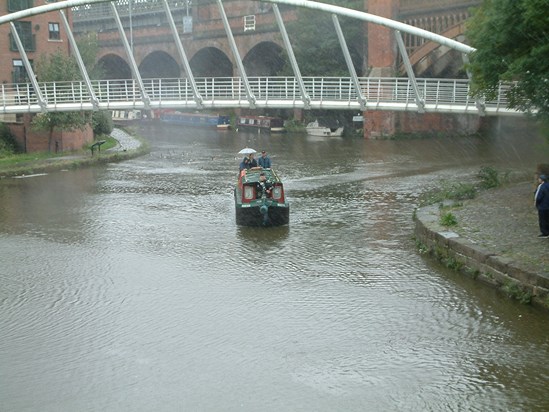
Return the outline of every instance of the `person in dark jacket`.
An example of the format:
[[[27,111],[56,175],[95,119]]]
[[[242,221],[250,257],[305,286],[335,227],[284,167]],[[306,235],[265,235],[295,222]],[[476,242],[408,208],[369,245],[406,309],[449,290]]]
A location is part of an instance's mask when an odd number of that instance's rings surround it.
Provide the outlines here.
[[[539,228],[541,233],[538,237],[545,238],[549,238],[549,189],[548,176],[541,174],[538,179],[539,184],[536,190],[535,195],[535,205],[538,211]]]
[[[250,168],[249,164],[249,160],[248,157],[244,157],[244,158],[241,162],[239,166],[239,170],[241,171],[245,169],[249,169]]]
[[[265,173],[261,172],[260,175],[259,180],[256,184],[256,198],[260,198],[264,195],[269,198],[273,196],[272,195],[273,184],[266,178]]]
[[[250,168],[258,167],[257,162],[254,158],[254,154],[250,154],[246,156],[245,156],[239,166],[239,170],[241,171],[245,169],[252,169]]]
[[[249,163],[249,168],[259,167],[258,166],[258,164],[255,158],[253,153],[252,153],[248,155]]]

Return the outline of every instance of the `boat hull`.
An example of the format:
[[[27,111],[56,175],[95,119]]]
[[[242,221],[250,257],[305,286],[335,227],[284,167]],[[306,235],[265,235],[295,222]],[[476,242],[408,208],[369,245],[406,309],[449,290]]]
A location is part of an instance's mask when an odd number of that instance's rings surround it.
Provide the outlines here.
[[[228,116],[204,114],[184,113],[179,112],[173,113],[167,112],[160,115],[160,120],[165,123],[179,125],[194,127],[211,127],[216,128],[219,130],[226,130],[230,128],[230,120]]]
[[[267,131],[271,133],[284,133],[286,130],[284,126],[284,122],[282,119],[278,118],[263,116],[239,116],[236,123],[238,128],[245,128],[259,130],[263,130]]]
[[[333,130],[329,128],[317,127],[318,128],[308,127],[306,129],[308,135],[313,136],[317,136],[322,137],[320,136],[335,137],[341,137],[343,133],[343,127]]]
[[[236,207],[236,224],[242,226],[280,226],[289,224],[289,206],[284,206],[270,205],[266,203],[247,207],[239,206]]]
[[[237,183],[234,189],[234,196],[236,220],[237,225],[244,226],[280,226],[289,224],[289,203],[286,201],[283,183],[278,174],[272,168],[265,168],[258,167],[242,170],[239,174]]]

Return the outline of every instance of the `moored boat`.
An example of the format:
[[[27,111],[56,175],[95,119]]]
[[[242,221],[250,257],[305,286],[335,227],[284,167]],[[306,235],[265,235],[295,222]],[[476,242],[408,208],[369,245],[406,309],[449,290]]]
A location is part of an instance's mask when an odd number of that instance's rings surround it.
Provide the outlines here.
[[[215,127],[219,130],[227,130],[230,126],[230,116],[201,113],[193,113],[174,111],[162,111],[159,116],[160,120],[167,123],[198,127]]]
[[[242,115],[237,118],[237,127],[249,128],[253,128],[261,130],[264,130],[275,133],[278,132],[285,132],[284,122],[283,119],[275,117],[264,116]]]
[[[142,114],[140,110],[112,110],[111,114],[113,122],[117,125],[126,125],[142,120]]]
[[[286,200],[283,183],[277,173],[272,169],[252,168],[254,169],[245,169],[240,172],[234,192],[236,219],[236,224],[244,226],[279,226],[289,224],[289,205]]]
[[[318,120],[313,121],[315,122],[310,122],[306,127],[307,134],[314,136],[324,136],[339,137],[343,135],[344,127],[336,125],[330,125],[332,126],[326,125],[321,125]]]

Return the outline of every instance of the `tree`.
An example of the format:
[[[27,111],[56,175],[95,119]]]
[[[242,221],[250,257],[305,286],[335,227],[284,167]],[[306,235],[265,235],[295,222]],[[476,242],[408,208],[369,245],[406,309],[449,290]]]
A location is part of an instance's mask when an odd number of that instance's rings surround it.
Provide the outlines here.
[[[37,63],[36,74],[41,83],[80,80],[81,76],[75,60],[60,51],[57,51],[49,55],[41,55]],[[31,124],[33,129],[38,130],[46,130],[49,132],[48,137],[48,146],[51,151],[53,135],[55,130],[63,130],[72,131],[78,129],[83,130],[90,122],[90,116],[82,112],[46,112],[35,115]]]
[[[286,25],[289,38],[302,76],[341,77],[346,77],[350,75],[337,35],[332,19],[331,14],[304,8],[297,8],[297,20],[291,22]],[[364,23],[360,20],[338,16],[339,22],[356,71],[358,76],[362,76],[363,60],[363,52],[366,40]],[[349,114],[338,110],[316,110],[306,112],[305,121],[321,118],[330,123],[344,125],[350,123]],[[364,0],[338,0],[337,5],[343,7],[358,10],[364,10]],[[287,60],[279,75],[293,76],[293,72],[285,52],[281,51],[281,57]],[[337,2],[324,1],[333,4]]]
[[[298,8],[297,15],[297,20],[287,24],[287,30],[298,65],[303,76],[348,76],[349,72],[344,58],[330,14],[304,8]],[[338,16],[339,21],[357,73],[361,76],[362,70],[362,52],[365,38],[362,21]],[[344,7],[359,10],[363,10],[363,0],[339,0],[338,5]],[[280,74],[294,75],[288,61]]]
[[[531,112],[538,110],[537,117],[545,121],[549,119],[549,0],[485,0],[483,4],[475,10],[468,24],[466,33],[471,45],[477,49],[471,56],[470,65],[472,76],[472,90],[475,95],[484,95],[488,98],[494,98],[500,82],[514,82],[507,96],[510,108]]]
[[[104,69],[100,64],[95,62],[99,51],[99,45],[97,37],[97,33],[85,33],[76,39],[78,49],[89,76],[93,80],[98,80],[102,78],[104,74]]]
[[[40,82],[52,82],[82,80],[82,77],[75,59],[59,51],[57,51],[49,55],[41,55],[37,63],[36,73]],[[48,139],[48,147],[52,147],[53,134],[55,130],[66,130],[70,131],[78,129],[82,130],[93,121],[89,113],[81,112],[48,112],[36,115],[32,121],[32,127],[36,130],[46,130],[49,132]],[[97,79],[101,77],[102,73],[102,68],[95,64],[98,49],[97,36],[93,34],[86,34],[79,38],[77,42],[79,51],[90,78]],[[104,114],[96,115],[96,119],[93,123],[94,126],[98,124],[105,126]]]

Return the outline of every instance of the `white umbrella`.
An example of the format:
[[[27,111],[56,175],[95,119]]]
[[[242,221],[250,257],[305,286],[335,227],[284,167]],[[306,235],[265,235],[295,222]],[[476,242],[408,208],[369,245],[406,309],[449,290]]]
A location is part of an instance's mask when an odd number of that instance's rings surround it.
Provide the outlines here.
[[[240,154],[253,154],[258,153],[254,149],[246,147],[247,148],[242,149],[239,153]]]

